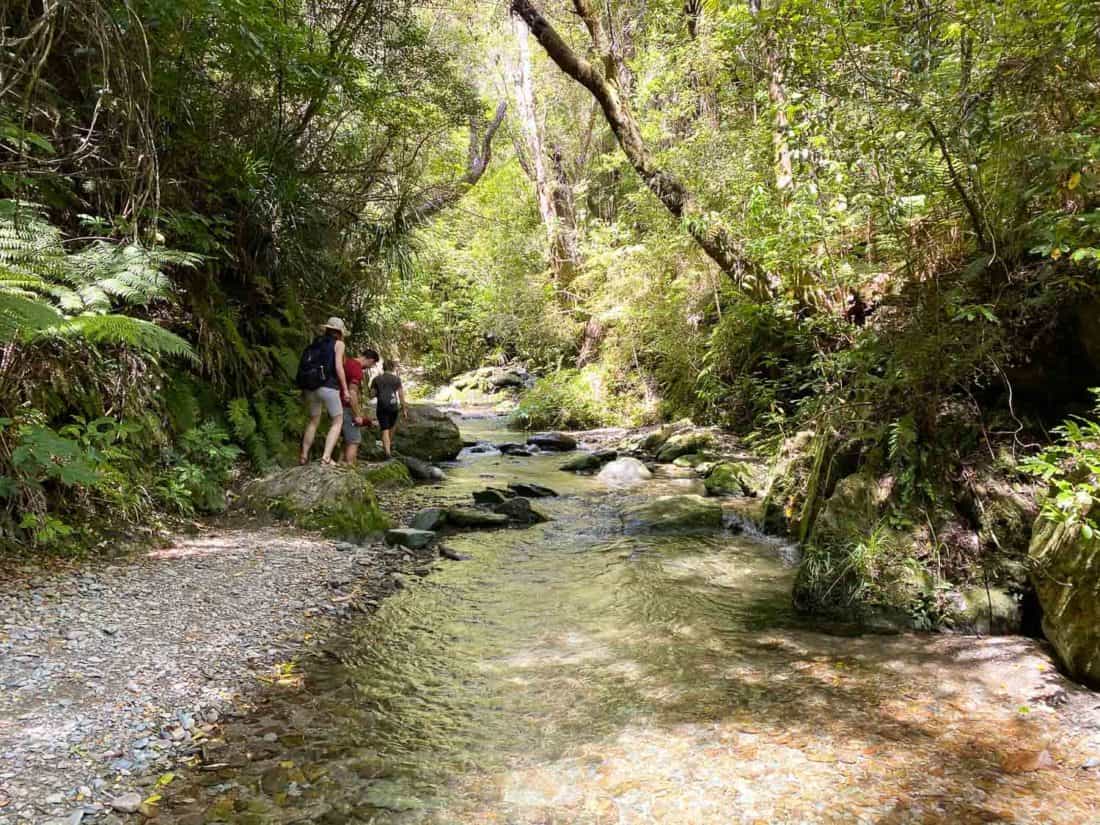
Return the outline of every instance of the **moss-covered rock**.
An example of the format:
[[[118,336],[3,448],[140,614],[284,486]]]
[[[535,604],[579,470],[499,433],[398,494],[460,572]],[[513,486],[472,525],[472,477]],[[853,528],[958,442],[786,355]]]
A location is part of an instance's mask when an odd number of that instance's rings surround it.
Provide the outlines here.
[[[624,531],[630,534],[655,533],[683,533],[710,532],[721,528],[723,513],[721,506],[716,501],[697,495],[671,495],[658,497],[629,508],[623,513]]]
[[[951,623],[954,629],[967,633],[979,633],[985,635],[994,635],[1017,634],[1021,630],[1023,615],[1022,603],[1019,595],[1003,587],[966,587],[955,595]]]
[[[750,480],[751,472],[742,462],[722,462],[713,466],[703,481],[709,495],[720,496],[745,496],[754,494]]]
[[[238,506],[253,512],[270,512],[293,521],[301,527],[321,530],[330,535],[351,540],[358,540],[390,527],[390,521],[379,509],[374,493],[374,488],[363,471],[343,465],[324,465],[316,463],[279,470],[249,483],[242,492]]]
[[[713,437],[709,432],[693,429],[689,429],[673,435],[666,440],[657,453],[658,462],[671,463],[681,456],[701,452],[712,443]]]
[[[1100,687],[1100,538],[1086,538],[1079,522],[1053,522],[1041,517],[1035,523],[1029,551],[1032,568],[1032,579],[1043,611],[1042,626],[1047,639],[1052,643],[1062,663],[1070,675],[1094,687]]]
[[[362,463],[356,466],[360,473],[372,484],[375,489],[382,489],[407,488],[414,484],[407,466],[401,461],[392,459],[388,461],[376,463]]]
[[[798,535],[801,531],[800,517],[803,501],[807,493],[807,477],[814,462],[812,448],[816,435],[809,430],[801,431],[784,441],[769,468],[763,490],[765,527],[769,532]]]

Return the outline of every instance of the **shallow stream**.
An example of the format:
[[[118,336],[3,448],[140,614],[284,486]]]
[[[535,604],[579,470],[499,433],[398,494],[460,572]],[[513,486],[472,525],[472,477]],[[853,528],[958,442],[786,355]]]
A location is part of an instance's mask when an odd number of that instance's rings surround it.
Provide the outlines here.
[[[638,497],[694,491],[692,479],[657,479],[628,490],[610,490],[597,479],[560,472],[561,455],[512,458],[492,453],[462,456],[431,500],[469,501],[472,490],[530,480],[556,489],[561,496],[534,502],[551,520],[534,528],[458,534],[445,543],[469,560],[445,562],[328,642],[333,657],[310,665],[303,689],[273,697],[264,714],[228,733],[248,755],[247,765],[200,776],[174,797],[160,819],[183,822],[459,823],[611,823],[1096,821],[1100,782],[1078,766],[1095,741],[1069,726],[1041,697],[1061,684],[1041,650],[1030,640],[909,637],[847,638],[816,633],[790,609],[791,551],[775,541],[729,530],[706,537],[626,537],[621,530],[620,510]],[[462,421],[463,436],[490,441],[523,440],[490,418]],[[1005,758],[1039,747],[1054,755],[1055,766],[1035,772],[1005,770]]]

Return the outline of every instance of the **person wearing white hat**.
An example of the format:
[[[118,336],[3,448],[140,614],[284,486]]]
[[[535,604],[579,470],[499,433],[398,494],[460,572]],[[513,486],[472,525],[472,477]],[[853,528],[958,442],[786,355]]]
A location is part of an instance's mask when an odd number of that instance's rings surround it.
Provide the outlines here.
[[[310,418],[303,435],[299,463],[304,464],[308,462],[311,448],[324,410],[330,416],[330,427],[326,435],[322,464],[333,464],[332,456],[343,426],[343,401],[349,398],[348,389],[344,367],[346,326],[340,317],[330,317],[323,326],[323,333],[305,351],[299,371],[299,384],[305,391],[305,396],[310,406]]]

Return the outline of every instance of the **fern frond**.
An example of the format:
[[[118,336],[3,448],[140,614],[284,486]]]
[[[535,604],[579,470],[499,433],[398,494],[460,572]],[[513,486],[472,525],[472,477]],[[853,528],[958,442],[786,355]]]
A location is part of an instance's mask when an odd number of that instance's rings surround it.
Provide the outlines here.
[[[122,315],[100,315],[88,314],[66,320],[54,328],[46,330],[39,334],[81,337],[95,344],[110,344],[128,346],[147,354],[181,358],[191,361],[197,360],[193,350],[188,342],[171,332],[151,322]]]
[[[0,292],[0,341],[5,342],[13,340],[22,335],[54,327],[62,322],[62,317],[53,307],[39,299],[14,293]]]

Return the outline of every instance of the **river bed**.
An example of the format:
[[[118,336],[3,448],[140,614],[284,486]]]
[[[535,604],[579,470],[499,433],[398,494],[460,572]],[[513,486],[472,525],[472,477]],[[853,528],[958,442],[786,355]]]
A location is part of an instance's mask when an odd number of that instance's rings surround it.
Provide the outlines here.
[[[463,533],[444,542],[468,560],[443,562],[327,642],[329,656],[308,662],[300,685],[272,690],[260,714],[228,727],[213,768],[174,782],[158,819],[169,822],[470,823],[555,824],[559,823],[912,822],[1100,822],[1100,699],[1059,677],[1038,642],[1012,637],[823,635],[790,608],[793,551],[777,541],[730,529],[707,536],[624,536],[620,513],[630,503],[652,495],[697,491],[692,479],[655,479],[632,489],[610,489],[595,478],[560,472],[560,454],[517,458],[466,451],[440,487],[420,489],[425,501],[468,501],[472,490],[528,480],[555,488],[561,496],[534,502],[551,520],[529,529]],[[462,421],[463,436],[495,442],[523,439],[492,418]]]

